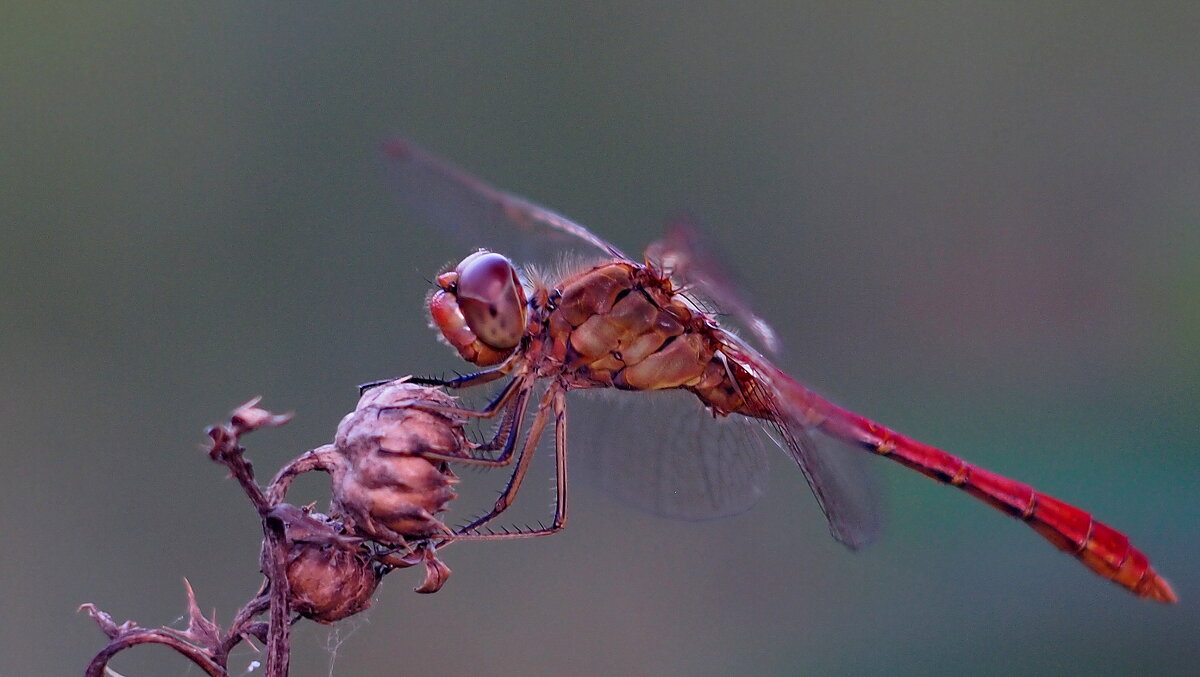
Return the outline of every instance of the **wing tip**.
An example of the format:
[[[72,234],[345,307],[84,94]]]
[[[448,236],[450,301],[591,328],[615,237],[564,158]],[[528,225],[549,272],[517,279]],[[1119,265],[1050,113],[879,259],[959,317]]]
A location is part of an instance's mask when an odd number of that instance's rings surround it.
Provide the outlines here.
[[[380,146],[380,149],[383,155],[392,160],[397,161],[403,161],[409,158],[414,152],[414,148],[411,143],[399,138],[393,138],[385,140]]]
[[[834,538],[845,547],[852,552],[858,552],[873,544],[877,538],[878,533],[855,533],[851,534],[838,532],[831,524],[830,532]]]

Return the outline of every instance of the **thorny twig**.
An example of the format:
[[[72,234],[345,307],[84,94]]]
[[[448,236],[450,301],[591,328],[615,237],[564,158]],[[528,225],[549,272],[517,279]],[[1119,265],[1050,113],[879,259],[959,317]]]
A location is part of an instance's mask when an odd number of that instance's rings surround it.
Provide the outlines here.
[[[230,650],[250,635],[268,643],[266,677],[284,677],[287,673],[289,611],[286,580],[282,562],[281,531],[271,526],[267,516],[272,506],[254,477],[252,465],[245,457],[240,441],[242,435],[261,428],[279,426],[290,420],[291,415],[277,415],[257,407],[257,398],[239,407],[226,425],[212,427],[207,431],[211,441],[208,451],[211,458],[229,469],[231,475],[242,487],[261,518],[265,536],[264,572],[268,577],[259,593],[237,613],[227,632],[222,633],[214,618],[209,620],[200,612],[191,586],[185,582],[188,599],[188,628],[182,631],[171,628],[142,628],[131,620],[119,625],[107,614],[89,603],[81,606],[110,638],[108,645],[96,655],[84,673],[85,677],[103,677],[108,662],[119,652],[140,644],[155,643],[168,646],[191,661],[212,677],[228,677],[227,663]],[[254,621],[255,615],[270,610],[268,625]]]

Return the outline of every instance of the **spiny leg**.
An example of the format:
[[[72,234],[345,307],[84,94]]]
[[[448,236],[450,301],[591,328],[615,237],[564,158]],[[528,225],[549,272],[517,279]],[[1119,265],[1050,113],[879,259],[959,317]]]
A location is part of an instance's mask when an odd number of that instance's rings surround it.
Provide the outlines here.
[[[419,451],[414,454],[427,459],[451,462],[489,468],[505,467],[512,463],[514,450],[527,409],[531,387],[516,387],[518,380],[514,379],[488,407],[496,406],[496,411],[504,410],[505,414],[493,438],[475,448],[490,451],[500,450],[500,454],[494,458],[452,455],[430,451]],[[424,410],[445,414],[447,410],[436,405],[414,405]],[[511,405],[504,408],[511,398]]]
[[[554,521],[549,529],[544,530],[545,534],[554,533],[565,527],[567,516],[567,492],[568,488],[567,467],[567,418],[565,404],[565,390],[559,388],[554,397],[555,418],[556,489],[556,507]],[[533,532],[526,535],[541,535]]]
[[[503,512],[512,504],[527,472],[548,419],[554,386],[542,396],[537,412],[518,455],[516,465],[504,489],[491,510],[458,529],[454,540],[484,536],[487,534],[471,534],[470,532],[490,521]]]
[[[404,377],[407,382],[419,385],[455,388],[465,388],[485,384],[511,373],[514,364],[513,360],[509,359],[499,365],[470,374],[460,374],[452,379],[443,379],[413,376]],[[365,383],[359,385],[360,394],[368,390],[400,379],[384,379]]]
[[[505,414],[492,439],[482,444],[475,446],[475,450],[490,451],[501,451],[495,458],[472,457],[467,463],[488,468],[506,467],[512,463],[514,449],[520,436],[522,424],[526,414],[531,390],[525,389],[517,394]],[[463,462],[461,458],[433,453],[435,454],[421,454],[427,458],[438,458],[455,462]]]
[[[514,501],[534,456],[536,449],[548,420],[548,415],[551,408],[553,394],[556,388],[552,386],[543,396],[522,448],[518,456],[518,460],[505,488],[490,511],[479,517],[456,531],[461,536],[484,536],[468,533],[490,521],[510,507]]]
[[[532,389],[534,381],[530,376],[522,377],[518,376],[511,380],[500,392],[495,398],[481,409],[473,409],[449,405],[445,405],[428,402],[423,402],[412,405],[416,408],[444,415],[450,417],[492,419],[507,405],[509,400],[518,392],[527,392]]]
[[[555,383],[547,392],[539,406],[539,410],[522,451],[517,467],[493,509],[459,530],[452,540],[489,540],[533,537],[552,534],[564,529],[567,517],[567,418],[565,408],[565,390]],[[494,519],[511,505],[527,470],[534,450],[547,421],[547,412],[552,406],[555,417],[556,498],[554,519],[551,526],[510,532],[488,533],[470,533]]]
[[[510,456],[514,445],[514,439],[518,436],[516,432],[519,428],[526,412],[531,389],[519,390],[513,398],[512,404],[506,408],[504,415],[491,440],[475,446],[476,450],[493,451],[501,449],[506,451],[500,456]]]
[[[493,367],[469,374],[460,374],[452,379],[441,379],[429,377],[411,377],[409,381],[420,385],[444,387],[456,389],[467,388],[485,384],[503,377],[507,375],[513,371],[513,364],[511,359]]]

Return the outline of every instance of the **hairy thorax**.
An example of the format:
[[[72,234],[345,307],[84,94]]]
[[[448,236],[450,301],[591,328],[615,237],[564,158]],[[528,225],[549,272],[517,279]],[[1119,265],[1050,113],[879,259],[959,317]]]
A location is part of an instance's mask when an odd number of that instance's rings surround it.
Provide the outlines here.
[[[555,372],[573,388],[613,387],[631,390],[651,390],[683,388],[693,391],[717,413],[746,412],[742,392],[747,379],[720,358],[710,319],[692,307],[673,290],[670,281],[657,276],[651,269],[624,262],[612,262],[572,275],[542,299],[535,298],[540,332],[538,349],[545,372]]]

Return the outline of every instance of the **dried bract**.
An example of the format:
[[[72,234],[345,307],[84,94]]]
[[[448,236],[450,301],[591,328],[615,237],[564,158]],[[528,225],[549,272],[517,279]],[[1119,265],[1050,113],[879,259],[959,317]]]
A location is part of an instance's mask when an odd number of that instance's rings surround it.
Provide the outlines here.
[[[421,564],[425,565],[425,577],[421,585],[413,589],[416,593],[429,594],[437,592],[444,586],[452,572],[448,566],[437,557],[435,545],[428,540],[419,544],[413,549],[405,553],[391,553],[380,556],[377,560],[385,566],[393,568],[404,568]]]
[[[262,399],[258,396],[240,406],[231,415],[231,427],[239,435],[266,427],[277,427],[285,424],[293,418],[292,413],[280,414],[275,414],[257,405]]]
[[[432,547],[429,547],[423,560],[426,569],[423,583],[413,590],[418,593],[431,594],[439,591],[446,582],[451,574],[450,568],[437,558],[433,551]]]

